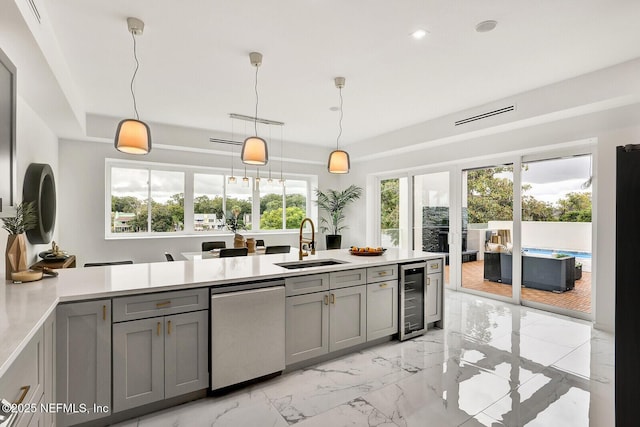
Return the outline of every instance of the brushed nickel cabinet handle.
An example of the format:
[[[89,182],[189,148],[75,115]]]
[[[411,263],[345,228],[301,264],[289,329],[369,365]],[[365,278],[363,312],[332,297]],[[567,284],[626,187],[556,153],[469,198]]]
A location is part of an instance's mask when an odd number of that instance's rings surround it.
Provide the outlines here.
[[[160,336],[161,328],[161,322],[157,322],[157,335]]]
[[[156,307],[159,308],[165,307],[171,304],[171,301],[166,301],[164,302],[156,303]]]
[[[331,303],[335,305],[336,299],[335,294],[331,294]]]
[[[168,324],[168,335],[172,334],[171,333],[171,322],[169,319]]]
[[[106,305],[103,305],[102,310],[103,317],[103,321],[106,321]]]
[[[16,404],[21,404],[24,400],[30,389],[30,386],[28,385],[24,386],[23,386],[19,389],[22,391],[21,395],[18,400],[19,401],[13,402]]]
[[[327,305],[329,304],[329,299],[328,295],[324,295],[324,304]]]
[[[431,278],[427,277],[427,286],[431,285],[430,284],[430,279]]]

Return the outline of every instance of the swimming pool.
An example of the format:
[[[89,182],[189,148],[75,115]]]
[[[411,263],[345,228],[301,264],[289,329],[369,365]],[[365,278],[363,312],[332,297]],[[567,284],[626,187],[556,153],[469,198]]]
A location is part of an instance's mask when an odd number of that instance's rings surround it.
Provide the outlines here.
[[[523,251],[532,254],[541,254],[550,255],[554,253],[561,253],[576,257],[576,258],[591,259],[592,256],[590,252],[579,252],[575,251],[555,250],[547,249],[529,248],[523,248]]]

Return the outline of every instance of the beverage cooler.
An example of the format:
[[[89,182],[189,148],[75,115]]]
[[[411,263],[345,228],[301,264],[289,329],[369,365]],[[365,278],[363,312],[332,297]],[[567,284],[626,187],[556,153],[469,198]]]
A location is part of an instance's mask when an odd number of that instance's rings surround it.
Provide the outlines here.
[[[400,266],[400,327],[399,338],[401,341],[422,335],[426,332],[427,326],[427,314],[426,307],[427,287],[426,262],[419,262],[417,263],[405,264]]]

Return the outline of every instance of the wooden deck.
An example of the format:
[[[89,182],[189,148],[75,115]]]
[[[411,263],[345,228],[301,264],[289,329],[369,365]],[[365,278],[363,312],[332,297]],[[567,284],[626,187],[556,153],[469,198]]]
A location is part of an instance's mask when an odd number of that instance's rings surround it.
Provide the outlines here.
[[[522,287],[522,299],[524,300],[542,303],[573,310],[589,313],[591,310],[591,273],[583,271],[581,280],[576,281],[574,289],[563,293],[558,293]],[[464,288],[473,289],[494,294],[511,297],[512,293],[512,286],[484,280],[484,261],[475,261],[462,263],[462,282]],[[445,266],[445,282],[449,282],[449,266]]]

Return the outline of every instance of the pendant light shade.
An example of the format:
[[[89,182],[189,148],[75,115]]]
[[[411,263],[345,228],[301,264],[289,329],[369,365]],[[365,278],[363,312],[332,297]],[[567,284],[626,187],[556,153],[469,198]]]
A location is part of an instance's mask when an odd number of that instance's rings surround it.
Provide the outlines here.
[[[251,136],[246,138],[243,144],[242,149],[241,156],[243,163],[251,165],[265,165],[268,160],[268,153],[266,141],[259,137],[255,136]]]
[[[255,86],[254,86],[256,98],[254,122],[254,136],[247,137],[242,145],[241,158],[243,163],[251,165],[266,165],[268,162],[268,154],[267,145],[265,140],[257,136],[257,126],[258,104],[258,69],[262,62],[262,54],[257,52],[250,52],[250,64],[256,68],[255,81]]]
[[[147,154],[151,149],[151,139],[150,130],[147,124],[141,121],[133,119],[125,119],[120,121],[117,128],[115,140],[115,148],[120,151],[129,154]]]
[[[145,123],[139,120],[134,88],[135,77],[139,67],[136,50],[136,35],[142,35],[144,27],[144,22],[136,18],[129,17],[127,20],[128,29],[132,36],[133,42],[133,50],[136,66],[131,81],[130,88],[133,100],[133,105],[136,119],[123,119],[118,125],[116,132],[114,143],[115,148],[120,151],[129,154],[148,154],[151,150],[151,138],[149,126]]]
[[[336,174],[345,174],[349,172],[350,168],[350,160],[349,155],[346,151],[340,150],[335,150],[330,153],[328,164],[328,172]]]
[[[349,154],[345,151],[339,149],[339,140],[342,133],[343,106],[342,89],[345,84],[345,77],[337,77],[334,79],[335,87],[339,89],[340,97],[340,105],[339,109],[340,113],[339,122],[339,132],[336,141],[336,150],[332,151],[330,154],[328,162],[328,169],[329,173],[338,174],[344,174],[349,173],[350,167],[350,161]]]

